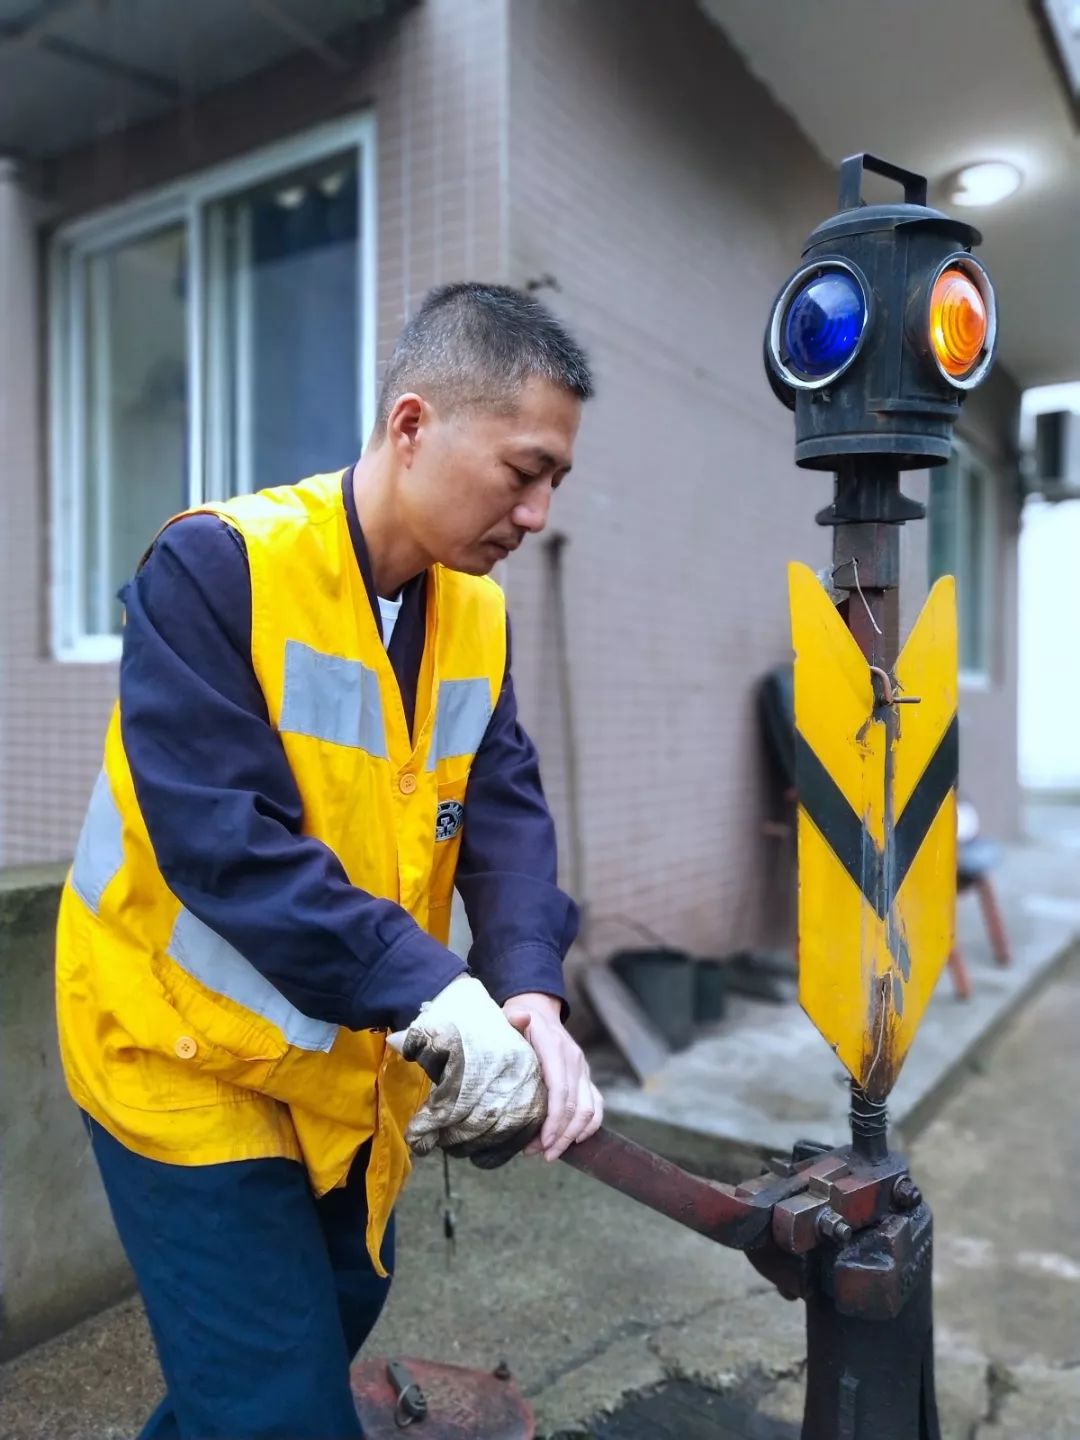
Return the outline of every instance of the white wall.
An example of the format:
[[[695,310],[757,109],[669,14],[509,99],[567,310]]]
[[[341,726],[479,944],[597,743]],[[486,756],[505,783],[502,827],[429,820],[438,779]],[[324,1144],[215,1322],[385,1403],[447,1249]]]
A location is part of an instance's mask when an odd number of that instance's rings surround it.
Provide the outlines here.
[[[1049,790],[1080,790],[1080,736],[1075,719],[1080,692],[1080,674],[1072,663],[1076,652],[1075,594],[1072,579],[1080,558],[1080,500],[1053,506],[1039,500],[1030,500],[1023,511],[1019,551],[1019,770],[1022,787]],[[1036,387],[1025,392],[1022,402],[1021,443],[1029,453],[1034,443],[1036,416],[1042,412],[1069,410],[1080,415],[1080,383]]]
[[[1034,500],[1025,507],[1020,542],[1019,629],[1019,756],[1021,784],[1027,788],[1080,790],[1080,667],[1077,663],[1077,613],[1074,584],[1080,556],[1080,500],[1054,505]]]

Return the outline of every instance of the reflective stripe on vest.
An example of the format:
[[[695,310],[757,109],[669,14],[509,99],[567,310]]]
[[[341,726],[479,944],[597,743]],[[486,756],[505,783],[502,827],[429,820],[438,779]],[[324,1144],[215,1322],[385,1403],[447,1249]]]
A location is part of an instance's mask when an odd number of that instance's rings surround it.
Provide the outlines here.
[[[489,681],[485,678],[443,680],[439,687],[435,727],[426,768],[433,771],[438,761],[476,753],[492,714]]]
[[[107,775],[103,769],[97,778],[77,844],[72,869],[71,883],[77,894],[95,914],[99,914],[102,895],[110,882],[119,872],[124,862],[122,817],[113,796]]]
[[[229,998],[277,1026],[290,1044],[304,1050],[329,1052],[338,1034],[338,1026],[306,1016],[292,1005],[242,954],[187,909],[180,909],[166,953],[191,975],[210,989]]]
[[[388,753],[378,675],[360,662],[322,653],[296,640],[287,640],[285,650],[285,673],[283,702],[279,729],[363,750],[377,758],[386,758]]]

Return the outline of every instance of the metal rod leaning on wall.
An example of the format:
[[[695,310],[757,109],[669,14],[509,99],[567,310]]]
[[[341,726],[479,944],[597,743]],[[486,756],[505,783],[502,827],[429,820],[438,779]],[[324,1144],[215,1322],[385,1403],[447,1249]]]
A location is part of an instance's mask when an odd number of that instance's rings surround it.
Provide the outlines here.
[[[566,781],[569,849],[568,889],[580,907],[583,930],[588,919],[585,891],[584,852],[578,748],[573,700],[573,690],[566,617],[564,551],[569,539],[565,534],[557,531],[551,533],[544,544],[554,636],[556,670],[560,710],[560,724]]]

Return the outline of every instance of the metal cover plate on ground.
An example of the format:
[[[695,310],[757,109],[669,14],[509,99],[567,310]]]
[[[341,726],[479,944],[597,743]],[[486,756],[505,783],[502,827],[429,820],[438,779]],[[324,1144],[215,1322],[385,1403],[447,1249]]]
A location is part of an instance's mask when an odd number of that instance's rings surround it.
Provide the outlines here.
[[[429,1411],[424,1419],[403,1426],[398,1415],[398,1398],[388,1376],[386,1359],[358,1359],[350,1369],[350,1381],[357,1412],[367,1440],[394,1440],[403,1435],[413,1435],[431,1440],[534,1440],[535,1424],[534,1414],[512,1379],[413,1357],[401,1357],[399,1362],[423,1391]]]
[[[807,566],[791,564],[789,580],[795,671],[796,772],[799,868],[799,984],[802,1007],[855,1079],[873,1100],[883,1100],[892,1087],[953,944],[956,888],[957,644],[954,583],[950,577],[937,581],[893,669],[902,698],[919,702],[876,708],[872,671],[825,590]]]
[[[671,1381],[649,1395],[636,1398],[605,1420],[595,1423],[585,1432],[594,1440],[798,1440],[798,1430],[793,1426],[758,1414],[744,1405],[689,1382]]]

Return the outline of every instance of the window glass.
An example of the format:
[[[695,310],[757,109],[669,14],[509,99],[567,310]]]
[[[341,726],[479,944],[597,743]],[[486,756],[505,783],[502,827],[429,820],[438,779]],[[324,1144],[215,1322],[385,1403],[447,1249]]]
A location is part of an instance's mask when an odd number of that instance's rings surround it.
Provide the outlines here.
[[[187,239],[182,226],[175,225],[90,256],[82,268],[83,348],[81,372],[85,379],[82,437],[84,485],[82,495],[82,602],[89,632],[119,634],[120,608],[115,596],[159,525],[184,505],[186,494],[186,454],[188,415],[186,320]]]
[[[207,330],[211,340],[207,404],[209,421],[207,485],[211,493],[223,496],[286,483],[348,462],[359,453],[360,339],[352,319],[358,309],[358,174],[355,154],[344,154],[218,203],[208,214]]]
[[[987,675],[990,667],[990,629],[993,606],[991,563],[993,536],[993,492],[990,472],[966,451],[955,453],[947,464],[931,470],[929,514],[928,562],[930,583],[944,575],[956,576],[960,661],[960,669],[971,674]]]

